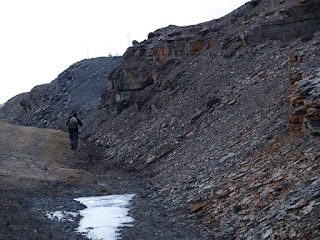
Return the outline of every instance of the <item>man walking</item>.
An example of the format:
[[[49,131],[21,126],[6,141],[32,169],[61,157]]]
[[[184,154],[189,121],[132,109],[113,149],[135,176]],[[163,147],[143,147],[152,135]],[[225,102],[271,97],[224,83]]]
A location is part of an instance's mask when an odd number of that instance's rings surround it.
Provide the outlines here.
[[[77,116],[77,113],[73,113],[70,117],[67,122],[68,129],[70,140],[70,146],[72,150],[76,150],[77,149],[78,137],[78,126],[82,126],[82,122],[80,120]]]

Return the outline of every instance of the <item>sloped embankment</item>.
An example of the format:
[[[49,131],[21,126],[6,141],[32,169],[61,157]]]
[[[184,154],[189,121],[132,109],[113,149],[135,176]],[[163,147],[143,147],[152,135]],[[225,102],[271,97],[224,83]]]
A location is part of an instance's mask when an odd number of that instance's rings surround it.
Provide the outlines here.
[[[0,136],[2,140],[0,143],[1,159],[1,176],[3,179],[0,184],[2,185],[19,186],[23,185],[23,181],[20,179],[31,179],[35,181],[74,181],[93,182],[94,178],[93,176],[83,171],[81,171],[71,167],[72,159],[76,156],[69,149],[67,133],[53,130],[51,129],[41,129],[30,127],[25,127],[11,124],[2,120],[0,121]]]
[[[90,152],[84,144],[80,145],[81,152],[75,152],[69,149],[67,133],[54,130],[19,126],[0,120],[0,213],[0,239],[87,239],[75,232],[79,218],[79,216],[73,221],[54,221],[47,218],[45,213],[56,211],[76,212],[84,207],[78,202],[72,200],[77,197],[111,194],[138,193],[138,189],[130,185],[137,186],[134,179],[127,177],[121,172],[104,172],[100,175],[94,168],[90,168],[88,164]],[[104,168],[102,164],[95,169]]]
[[[77,169],[73,167],[76,155],[68,149],[68,137],[66,133],[53,130],[28,127],[17,126],[1,120],[0,123],[0,136],[1,140],[0,145],[0,203],[1,207],[0,212],[0,239],[36,239],[61,239],[67,236],[71,239],[75,239],[73,231],[76,225],[70,222],[60,223],[50,222],[45,216],[45,212],[55,210],[53,209],[64,210],[78,209],[82,206],[72,201],[72,196],[69,191],[73,189],[81,190],[81,184],[91,185],[96,182],[96,178],[90,173]],[[79,235],[77,239],[82,239]]]

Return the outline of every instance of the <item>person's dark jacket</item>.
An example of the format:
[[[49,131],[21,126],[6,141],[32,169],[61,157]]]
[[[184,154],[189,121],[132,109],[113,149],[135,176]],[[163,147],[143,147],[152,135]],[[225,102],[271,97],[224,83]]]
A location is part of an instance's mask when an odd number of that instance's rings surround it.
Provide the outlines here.
[[[72,132],[78,132],[78,128],[68,128],[69,133]],[[81,126],[83,125],[81,121],[78,117],[76,117],[78,122],[78,125]],[[69,126],[69,122],[72,117],[73,117],[75,116],[70,116],[66,124],[68,125],[66,126]]]

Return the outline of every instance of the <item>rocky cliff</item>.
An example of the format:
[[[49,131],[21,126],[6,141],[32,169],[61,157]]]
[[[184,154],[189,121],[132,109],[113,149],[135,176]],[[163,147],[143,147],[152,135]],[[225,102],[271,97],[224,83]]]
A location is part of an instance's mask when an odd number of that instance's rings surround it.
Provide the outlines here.
[[[186,223],[192,229],[201,233],[201,239],[316,239],[320,237],[319,226],[320,183],[318,137],[319,132],[320,32],[320,1],[306,0],[253,0],[223,18],[188,27],[169,26],[148,34],[148,39],[127,49],[123,57],[123,62],[108,73],[107,87],[103,89],[99,108],[86,117],[84,133],[88,142],[96,147],[110,167],[117,167],[131,171],[147,179],[148,191],[140,198],[147,198],[161,206],[170,224]],[[57,127],[56,114],[33,111],[27,123],[39,126],[45,117],[47,127]],[[132,215],[139,215],[139,207],[133,206]],[[159,227],[169,223],[158,220]],[[70,96],[69,92],[62,93],[61,98]],[[187,239],[185,234],[176,238]],[[139,225],[142,234],[145,230]],[[58,96],[56,91],[51,97]],[[199,239],[194,236],[188,239]]]

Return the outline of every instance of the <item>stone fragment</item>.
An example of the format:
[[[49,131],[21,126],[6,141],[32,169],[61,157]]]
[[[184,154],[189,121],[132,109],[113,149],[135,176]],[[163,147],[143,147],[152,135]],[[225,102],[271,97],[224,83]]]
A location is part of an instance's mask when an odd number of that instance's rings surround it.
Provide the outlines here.
[[[230,147],[234,146],[242,141],[240,140],[242,139],[240,139],[236,141],[231,144],[230,143]]]
[[[270,237],[270,236],[273,232],[273,229],[269,229],[262,235],[262,239],[266,239]]]
[[[138,44],[140,43],[136,40],[133,40],[132,43],[133,47],[134,46]]]
[[[151,39],[155,37],[155,34],[152,32],[148,34],[148,39]]]
[[[296,204],[295,204],[288,207],[287,210],[297,210],[302,208],[307,205],[307,202],[303,200],[298,201]]]
[[[297,237],[297,233],[294,229],[290,229],[289,236],[291,238],[293,238]]]
[[[288,150],[286,151],[282,153],[281,152],[281,156],[285,156],[286,154],[290,152],[290,150]],[[300,122],[299,120],[298,122]]]
[[[146,160],[146,164],[151,164],[156,162],[157,160],[158,162],[158,158],[157,157],[153,155],[153,156],[150,157]]]
[[[196,53],[204,48],[205,44],[204,40],[200,40],[190,43],[190,52],[191,54],[195,54]]]
[[[302,78],[302,72],[300,70],[294,69],[290,71],[290,75],[289,78],[290,82],[292,85],[301,80],[302,80],[303,76]]]
[[[304,79],[296,82],[295,83],[297,86],[299,88],[303,87],[309,84],[310,83],[308,79]]]
[[[191,117],[191,121],[190,122],[192,123],[201,117],[201,116],[204,112],[204,110],[200,110],[198,111]]]
[[[212,189],[215,185],[214,184],[211,184],[204,186],[202,190],[205,191],[203,190]]]
[[[254,6],[252,7],[256,7],[259,3],[261,0],[253,0],[249,2],[249,5]]]
[[[234,100],[233,100],[228,103],[230,107],[231,106],[233,105],[237,102],[235,98]]]
[[[308,93],[312,91],[314,87],[312,86],[305,86],[307,87],[303,87],[300,91],[303,95],[308,95]]]
[[[311,213],[313,209],[315,204],[316,204],[316,201],[311,201],[308,206],[305,207],[302,211],[303,214],[306,215],[310,214]]]
[[[219,103],[220,103],[220,99],[216,97],[214,97],[210,99],[207,103],[207,108],[211,108],[215,105]]]
[[[254,182],[248,187],[252,189],[257,189],[261,187],[262,185],[263,187],[263,184],[259,182],[257,183]]]
[[[159,155],[158,155],[157,159],[160,159],[166,156],[174,150],[174,148],[169,148],[163,152]]]
[[[207,205],[207,202],[202,202],[200,203],[193,204],[190,206],[190,210],[193,214],[194,213],[198,211],[203,208],[203,207]]]
[[[235,156],[237,154],[233,153],[229,153],[229,154],[219,159],[219,163],[222,163],[228,159]]]
[[[226,235],[222,232],[217,232],[219,233],[215,233],[214,238],[217,239],[222,238]]]
[[[295,62],[299,60],[299,54],[296,52],[295,52],[291,54],[290,53],[289,58],[291,62]]]
[[[237,213],[241,211],[242,210],[242,206],[237,204],[233,206],[233,210]]]
[[[315,78],[311,80],[311,84],[315,85],[320,83],[320,78]],[[319,73],[316,74],[318,75]],[[317,76],[317,77],[318,77],[318,76]]]

